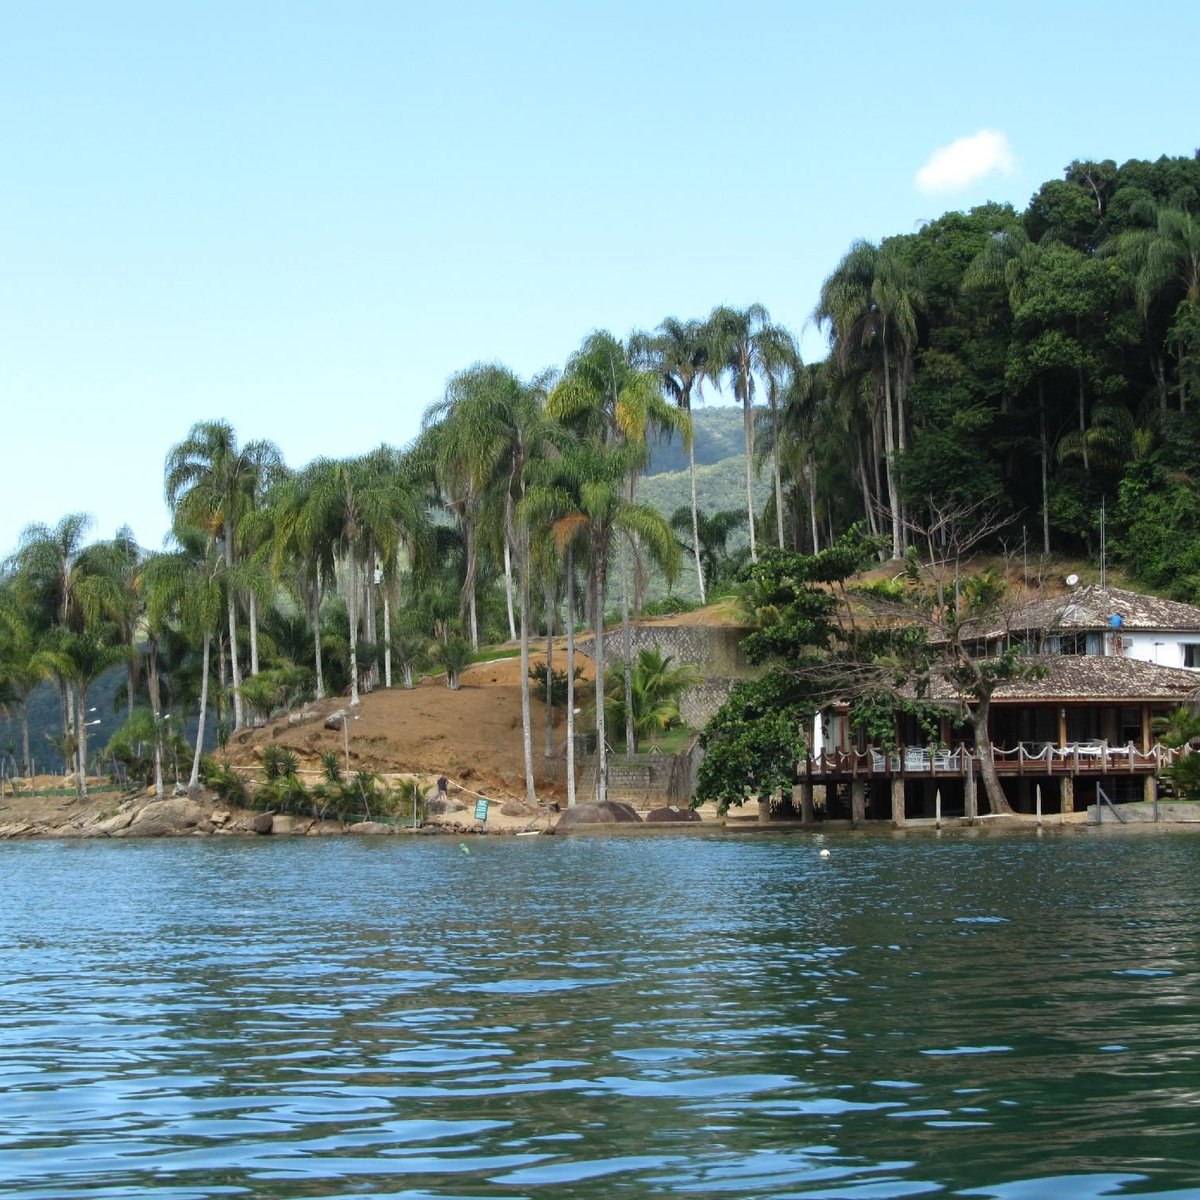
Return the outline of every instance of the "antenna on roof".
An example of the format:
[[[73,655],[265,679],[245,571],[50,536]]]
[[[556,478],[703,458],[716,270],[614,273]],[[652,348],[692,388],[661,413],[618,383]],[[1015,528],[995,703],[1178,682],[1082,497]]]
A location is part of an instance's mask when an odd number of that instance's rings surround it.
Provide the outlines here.
[[[1102,496],[1100,520],[1100,586],[1102,590],[1106,590],[1106,500]]]

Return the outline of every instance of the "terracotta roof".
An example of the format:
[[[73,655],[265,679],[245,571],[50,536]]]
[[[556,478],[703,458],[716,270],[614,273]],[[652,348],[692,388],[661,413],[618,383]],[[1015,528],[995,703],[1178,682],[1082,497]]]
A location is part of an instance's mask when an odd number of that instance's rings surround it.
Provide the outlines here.
[[[1001,636],[1012,631],[1027,630],[1046,632],[1098,630],[1110,628],[1113,614],[1121,618],[1120,628],[1131,631],[1177,631],[1200,632],[1200,607],[1113,587],[1105,588],[1092,584],[1057,597],[1035,601],[1014,610],[1007,620],[1008,629],[996,628],[988,631],[987,637]],[[981,631],[972,636],[985,636]]]
[[[998,686],[993,696],[993,703],[1011,703],[1035,700],[1054,701],[1088,700],[1181,703],[1200,690],[1200,672],[1168,667],[1133,659],[1114,656],[1094,656],[1054,655],[1025,660],[1034,661],[1047,668],[1047,675],[1041,679],[1015,682]],[[956,699],[956,693],[948,682],[938,679],[931,690],[935,699]]]

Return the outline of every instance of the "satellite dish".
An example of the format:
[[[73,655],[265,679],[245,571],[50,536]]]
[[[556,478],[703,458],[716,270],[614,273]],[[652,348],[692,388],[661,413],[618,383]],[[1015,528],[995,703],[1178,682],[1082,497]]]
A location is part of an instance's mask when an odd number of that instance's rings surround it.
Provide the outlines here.
[[[1073,573],[1066,577],[1065,582],[1067,586],[1073,588],[1077,586],[1079,582],[1079,576]]]

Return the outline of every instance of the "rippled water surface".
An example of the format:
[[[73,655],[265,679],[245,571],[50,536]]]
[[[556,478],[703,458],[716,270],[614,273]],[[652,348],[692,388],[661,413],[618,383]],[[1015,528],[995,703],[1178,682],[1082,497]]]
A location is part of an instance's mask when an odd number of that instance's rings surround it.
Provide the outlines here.
[[[0,1194],[10,1197],[883,1197],[936,1194],[1004,1197],[1200,1196],[1200,838],[1182,836],[910,837],[656,836],[584,838],[441,840],[0,844]]]

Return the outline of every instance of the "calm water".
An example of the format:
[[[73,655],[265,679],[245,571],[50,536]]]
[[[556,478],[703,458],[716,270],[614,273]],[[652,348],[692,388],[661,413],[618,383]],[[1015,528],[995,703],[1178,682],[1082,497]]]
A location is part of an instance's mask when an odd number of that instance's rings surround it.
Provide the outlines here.
[[[0,844],[0,1193],[8,1197],[886,1197],[936,1194],[1000,1197],[1200,1196],[1200,838],[1047,834],[1043,839],[730,836],[472,840],[468,854],[454,840]]]

